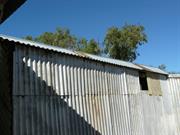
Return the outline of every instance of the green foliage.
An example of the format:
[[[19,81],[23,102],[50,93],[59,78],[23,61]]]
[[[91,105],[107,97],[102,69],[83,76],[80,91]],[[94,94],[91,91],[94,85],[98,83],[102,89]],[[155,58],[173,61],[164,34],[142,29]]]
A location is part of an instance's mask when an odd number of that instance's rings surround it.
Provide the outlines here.
[[[105,53],[109,55],[110,57],[127,61],[131,61],[135,60],[138,55],[137,48],[147,42],[147,38],[145,33],[144,32],[144,27],[142,26],[130,25],[126,25],[121,28],[113,27],[109,29],[108,30],[105,37],[104,41],[105,47]],[[77,51],[80,51],[92,54],[99,55],[101,54],[101,51],[99,43],[93,39],[92,39],[88,41],[87,39],[83,38],[80,39],[70,33],[70,30],[68,29],[57,28],[55,32],[46,32],[35,38],[31,37],[33,36],[28,36],[24,38],[33,41],[40,42],[51,45],[66,48]]]
[[[93,39],[88,42],[85,38],[79,39],[79,40],[69,32],[71,31],[67,29],[63,29],[59,28],[53,33],[54,32],[46,32],[35,38],[34,38],[31,36],[26,36],[25,39],[34,41],[55,46],[59,46],[59,47],[71,49],[71,50],[80,51],[93,54],[100,54],[100,48],[98,43]]]
[[[110,57],[127,61],[134,61],[137,57],[139,55],[137,51],[138,46],[142,45],[147,42],[147,37],[145,33],[144,32],[144,27],[142,26],[130,25],[126,25],[121,28],[115,27],[109,28],[106,34],[104,42],[105,46],[105,53],[107,53]]]
[[[37,37],[33,39],[32,36],[28,36],[24,38],[30,40],[32,40],[37,42],[41,42],[42,43],[51,45],[56,46],[62,47],[65,48],[74,49],[76,44],[76,40],[75,36],[71,35],[70,31],[67,29],[65,29],[57,28],[55,32],[54,33],[52,32],[46,32]]]
[[[85,38],[83,38],[79,40],[77,46],[78,47],[77,50],[80,51],[88,53],[93,54],[99,55],[100,54],[100,50],[99,45],[94,39],[92,39],[88,42]]]
[[[33,41],[33,37],[31,36],[26,36],[25,39]]]

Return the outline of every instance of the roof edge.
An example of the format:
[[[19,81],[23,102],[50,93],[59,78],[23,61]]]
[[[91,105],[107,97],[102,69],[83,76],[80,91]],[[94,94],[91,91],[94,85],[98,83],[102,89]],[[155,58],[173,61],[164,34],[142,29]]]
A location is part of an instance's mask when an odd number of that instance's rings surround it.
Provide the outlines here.
[[[168,72],[166,72],[156,67],[148,66],[140,64],[136,64],[136,65],[141,67],[144,71],[150,72],[157,73],[164,75],[169,75]]]
[[[83,52],[79,52],[70,50],[55,46],[53,46],[45,44],[32,41],[26,40],[27,39],[22,39],[10,36],[8,36],[0,34],[0,38],[4,40],[6,40],[10,42],[13,42],[21,44],[28,46],[35,47],[48,50],[51,51],[59,52],[62,53],[75,56],[83,58],[86,58],[92,60],[106,63],[119,66],[125,67],[138,70],[142,70],[142,68],[138,66],[133,63],[120,60],[110,58],[106,58],[101,56],[91,55],[93,54],[88,54]]]
[[[180,78],[180,74],[169,74],[169,78]]]

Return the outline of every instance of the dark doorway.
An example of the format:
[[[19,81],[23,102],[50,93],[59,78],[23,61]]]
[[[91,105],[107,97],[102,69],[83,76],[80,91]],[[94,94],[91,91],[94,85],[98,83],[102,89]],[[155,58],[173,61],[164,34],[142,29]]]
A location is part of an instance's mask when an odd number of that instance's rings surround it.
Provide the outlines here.
[[[148,86],[146,73],[144,72],[139,72],[139,78],[141,90],[148,90]]]

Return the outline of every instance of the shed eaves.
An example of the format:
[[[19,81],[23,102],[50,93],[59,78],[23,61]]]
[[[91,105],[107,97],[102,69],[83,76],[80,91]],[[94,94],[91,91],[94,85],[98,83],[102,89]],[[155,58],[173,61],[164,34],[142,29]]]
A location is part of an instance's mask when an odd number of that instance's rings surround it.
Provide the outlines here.
[[[108,58],[103,57],[94,55],[81,52],[73,51],[59,47],[55,46],[52,46],[27,40],[13,37],[0,34],[0,39],[9,41],[10,42],[14,42],[19,44],[22,45],[30,46],[39,48],[57,52],[69,55],[77,56],[78,57],[90,59],[96,61],[102,62],[115,65],[126,67],[138,70],[142,70],[150,72],[152,72],[160,74],[168,75],[168,73],[157,68],[143,65],[136,64],[119,60]]]
[[[117,60],[109,58],[102,57],[90,54],[79,52],[74,51],[70,51],[70,50],[54,46],[47,45],[40,43],[35,42],[23,39],[21,39],[13,37],[0,34],[0,39],[7,40],[10,42],[13,42],[18,43],[22,45],[30,46],[39,48],[44,49],[51,51],[59,52],[65,54],[71,55],[79,57],[81,57],[93,60],[107,63],[120,66],[131,68],[135,69],[142,70],[142,68],[132,63],[119,60]]]
[[[143,67],[143,70],[150,72],[158,73],[161,74],[168,75],[168,73],[160,69],[155,67],[142,65],[137,65],[140,66],[142,69]]]
[[[180,74],[170,74],[169,77],[172,78],[180,78]]]

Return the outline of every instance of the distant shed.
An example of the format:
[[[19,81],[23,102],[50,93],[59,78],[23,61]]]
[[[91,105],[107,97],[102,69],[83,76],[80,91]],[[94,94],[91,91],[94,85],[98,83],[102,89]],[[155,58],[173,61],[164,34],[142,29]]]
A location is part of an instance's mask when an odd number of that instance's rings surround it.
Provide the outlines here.
[[[0,117],[3,124],[0,125],[0,130],[7,135],[11,135],[5,129],[10,129],[14,135],[90,135],[173,135],[177,135],[175,128],[175,120],[170,98],[168,98],[168,74],[156,68],[140,65],[136,65],[132,63],[106,58],[78,52],[71,51],[57,47],[50,46],[21,39],[0,35],[0,59],[1,65],[0,72],[4,74],[0,76],[0,92],[1,96],[0,101],[0,110],[3,115],[8,117]]]

